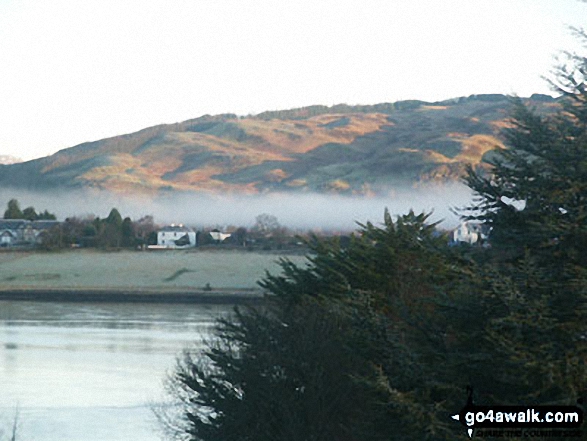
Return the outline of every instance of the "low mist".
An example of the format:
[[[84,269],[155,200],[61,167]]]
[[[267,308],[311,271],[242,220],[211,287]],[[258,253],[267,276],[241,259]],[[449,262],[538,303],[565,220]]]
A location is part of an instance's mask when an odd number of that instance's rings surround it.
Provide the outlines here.
[[[61,190],[53,192],[33,192],[16,189],[0,189],[0,209],[4,210],[8,201],[13,198],[18,199],[21,209],[32,205],[38,212],[46,209],[55,214],[59,220],[74,216],[84,217],[90,214],[106,218],[111,208],[116,207],[123,217],[129,216],[134,220],[146,215],[152,215],[158,224],[181,223],[195,227],[213,226],[224,227],[229,225],[249,227],[253,225],[257,215],[264,213],[276,216],[281,225],[295,229],[350,231],[356,229],[356,222],[364,223],[368,221],[378,224],[383,221],[383,214],[386,206],[393,216],[404,214],[413,209],[416,213],[433,211],[431,221],[442,221],[441,228],[451,228],[458,224],[458,218],[450,209],[461,208],[471,203],[472,194],[470,189],[460,184],[433,185],[415,189],[390,191],[388,196],[343,196],[327,194],[295,194],[289,193],[261,195],[207,195],[192,193],[169,194],[151,197],[143,196],[123,196],[104,191],[84,190]]]

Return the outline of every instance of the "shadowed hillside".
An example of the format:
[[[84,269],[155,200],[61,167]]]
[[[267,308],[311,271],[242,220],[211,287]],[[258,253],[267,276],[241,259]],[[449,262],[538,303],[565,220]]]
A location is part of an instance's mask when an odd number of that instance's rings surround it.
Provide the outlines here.
[[[430,181],[454,181],[459,179],[466,165],[483,166],[483,159],[490,150],[503,147],[498,133],[507,123],[509,100],[504,95],[476,95],[437,103],[410,101],[369,106],[314,106],[298,109],[263,113],[255,116],[239,117],[231,114],[202,117],[180,123],[150,127],[135,133],[82,144],[61,151],[51,156],[27,162],[0,166],[0,182],[2,186],[38,190],[61,188],[97,188],[120,193],[157,193],[163,191],[195,191],[215,193],[254,193],[280,191],[310,191],[361,194],[379,193],[393,187],[412,187]],[[543,113],[559,106],[553,98],[537,95],[525,101]]]

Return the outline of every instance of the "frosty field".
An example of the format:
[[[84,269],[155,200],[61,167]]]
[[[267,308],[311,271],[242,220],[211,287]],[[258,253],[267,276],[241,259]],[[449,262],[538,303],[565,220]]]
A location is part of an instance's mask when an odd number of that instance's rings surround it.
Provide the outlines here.
[[[235,289],[258,289],[257,281],[264,277],[266,269],[275,275],[281,271],[276,261],[281,257],[285,257],[302,266],[306,258],[299,255],[283,255],[238,251],[218,251],[214,250],[196,251],[134,251],[104,252],[85,250],[75,250],[61,253],[35,253],[9,252],[0,254],[0,289],[6,289],[89,289],[140,289],[144,288],[161,290],[178,289],[201,290],[207,288],[228,290]]]

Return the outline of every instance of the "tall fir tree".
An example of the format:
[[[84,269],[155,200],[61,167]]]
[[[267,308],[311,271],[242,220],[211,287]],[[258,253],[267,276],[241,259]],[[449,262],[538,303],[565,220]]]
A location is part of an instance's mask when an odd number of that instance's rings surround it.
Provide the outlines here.
[[[562,95],[558,101],[561,107],[560,111],[551,116],[540,116],[524,105],[520,99],[514,99],[510,127],[504,131],[507,148],[497,151],[490,163],[492,167],[489,174],[479,173],[470,168],[464,181],[478,196],[477,203],[469,208],[467,218],[480,220],[492,227],[491,236],[492,244],[515,260],[524,256],[526,250],[530,250],[533,256],[551,264],[558,272],[566,263],[586,266],[587,260],[587,193],[587,58],[573,55],[573,65],[559,68],[552,84]],[[587,37],[583,34],[586,44]]]
[[[493,358],[502,368],[494,374],[493,387],[494,399],[511,402],[571,404],[579,397],[587,398],[587,340],[587,202],[587,58],[573,55],[572,60],[574,64],[559,68],[553,84],[562,95],[559,99],[560,110],[551,116],[539,116],[516,99],[510,127],[505,133],[507,148],[495,153],[490,173],[485,175],[469,169],[466,182],[478,195],[477,203],[468,208],[468,218],[481,220],[491,226],[489,253],[495,266],[485,266],[481,272],[484,300],[492,307],[484,310],[492,316],[485,329],[485,340],[492,345]],[[485,398],[492,393],[485,388]]]

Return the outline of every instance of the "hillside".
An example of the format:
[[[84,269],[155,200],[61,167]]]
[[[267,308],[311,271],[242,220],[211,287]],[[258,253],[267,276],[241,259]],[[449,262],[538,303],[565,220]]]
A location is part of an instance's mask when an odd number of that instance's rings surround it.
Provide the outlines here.
[[[499,132],[507,123],[509,99],[502,95],[476,95],[435,103],[409,101],[369,106],[315,106],[243,117],[228,115],[205,116],[180,123],[150,127],[135,133],[82,144],[33,161],[0,166],[0,186],[39,190],[61,188],[96,188],[124,194],[181,191],[251,193],[282,191],[309,191],[366,194],[379,193],[398,186],[416,186],[424,182],[458,180],[466,165],[483,166],[483,160],[491,149],[503,147]],[[525,101],[542,113],[557,108],[556,100],[537,94]]]

